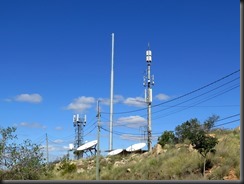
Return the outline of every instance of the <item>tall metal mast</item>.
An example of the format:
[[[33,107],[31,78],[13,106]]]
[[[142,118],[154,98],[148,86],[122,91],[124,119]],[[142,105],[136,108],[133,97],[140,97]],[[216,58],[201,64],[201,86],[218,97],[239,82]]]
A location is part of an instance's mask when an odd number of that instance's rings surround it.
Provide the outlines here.
[[[152,53],[149,47],[149,42],[148,45],[148,50],[146,52],[147,71],[147,75],[144,76],[144,83],[143,83],[146,88],[145,91],[145,101],[147,104],[147,117],[148,129],[147,127],[148,136],[147,140],[148,144],[148,151],[151,151],[152,149],[152,138],[151,121],[151,113],[152,95],[152,90],[151,86],[154,85],[154,76],[151,76],[150,71],[152,59]]]
[[[110,123],[109,138],[109,150],[111,151],[113,148],[113,139],[112,135],[113,131],[113,91],[114,75],[113,69],[114,57],[114,33],[112,33],[112,48],[111,63],[111,81],[110,96]]]

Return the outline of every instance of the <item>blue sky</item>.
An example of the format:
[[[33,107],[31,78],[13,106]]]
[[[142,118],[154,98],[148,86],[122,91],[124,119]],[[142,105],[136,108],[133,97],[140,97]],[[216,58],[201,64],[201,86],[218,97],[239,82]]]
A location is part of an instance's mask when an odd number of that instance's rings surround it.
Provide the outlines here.
[[[226,0],[222,1],[214,0],[197,1],[189,0],[115,0],[70,0],[43,0],[27,1],[1,0],[0,5],[0,82],[1,86],[0,99],[0,121],[1,127],[16,126],[19,140],[29,139],[38,144],[46,145],[45,135],[48,134],[49,146],[49,159],[53,160],[67,153],[69,144],[74,142],[75,132],[73,125],[73,115],[79,113],[81,117],[86,114],[87,122],[84,128],[84,141],[97,140],[97,106],[97,100],[101,99],[101,142],[100,147],[103,155],[107,155],[104,151],[109,149],[109,112],[112,32],[114,35],[114,82],[113,149],[124,148],[139,142],[145,142],[144,138],[147,122],[145,103],[137,103],[144,100],[144,92],[143,79],[146,69],[145,53],[149,42],[152,53],[151,75],[154,74],[152,121],[153,146],[157,143],[157,138],[164,130],[173,130],[178,125],[192,118],[198,118],[201,123],[213,114],[219,115],[221,121],[215,123],[220,127],[235,128],[240,124],[240,78],[240,16],[240,2],[236,0]],[[204,88],[200,88],[226,76],[227,77]]]

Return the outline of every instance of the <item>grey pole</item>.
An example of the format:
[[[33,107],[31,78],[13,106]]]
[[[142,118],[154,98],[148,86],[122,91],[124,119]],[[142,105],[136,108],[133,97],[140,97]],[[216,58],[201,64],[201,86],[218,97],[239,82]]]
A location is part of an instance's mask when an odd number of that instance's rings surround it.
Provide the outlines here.
[[[98,128],[97,135],[97,142],[98,140],[97,144],[97,148],[96,161],[96,180],[100,180],[100,170],[99,172],[100,168],[98,167],[100,167],[99,163],[100,151],[100,114],[99,103],[99,99],[97,102],[97,113],[98,111],[97,116],[97,124]]]

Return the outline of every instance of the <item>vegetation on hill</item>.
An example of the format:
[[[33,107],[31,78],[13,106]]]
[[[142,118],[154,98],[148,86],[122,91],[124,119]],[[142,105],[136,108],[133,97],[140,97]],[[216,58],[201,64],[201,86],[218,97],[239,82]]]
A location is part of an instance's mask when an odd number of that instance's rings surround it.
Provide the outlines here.
[[[143,152],[126,154],[122,152],[121,154],[112,156],[100,156],[100,179],[103,180],[240,180],[240,128],[230,130],[224,129],[213,129],[214,123],[219,117],[213,115],[202,124],[196,119],[189,120],[176,127],[174,131],[165,131],[158,139],[158,143],[153,148],[151,152]],[[77,160],[69,160],[66,156],[45,166],[44,160],[40,146],[33,144],[29,141],[24,142],[23,144],[17,145],[9,141],[16,138],[13,133],[16,129],[8,128],[0,131],[2,138],[0,144],[0,150],[1,166],[0,175],[2,180],[14,179],[21,180],[25,179],[36,180],[96,180],[96,157],[84,158]],[[6,150],[13,150],[6,160]],[[13,164],[6,165],[6,161]]]
[[[152,152],[124,154],[122,154],[100,158],[100,179],[103,180],[240,180],[240,130],[238,129],[231,130],[223,129],[212,129],[217,118],[217,116],[212,116],[201,125],[195,118],[177,126],[176,134],[167,130],[159,138],[159,144],[155,145]],[[60,162],[52,165],[52,170],[50,176],[41,179],[54,180],[96,180],[96,158],[94,157],[76,160],[68,160],[65,158]],[[63,162],[65,162],[67,168],[63,167]]]
[[[214,115],[210,117],[202,124],[195,118],[185,122],[175,128],[175,135],[172,130],[171,132],[166,131],[158,138],[158,142],[163,148],[167,142],[171,144],[174,143],[182,143],[187,140],[189,140],[194,149],[196,149],[204,159],[203,164],[203,175],[205,178],[205,167],[208,153],[215,153],[215,148],[214,148],[218,142],[217,138],[212,136],[208,134],[213,127],[215,122],[217,121],[219,117],[215,115]]]
[[[6,128],[0,128],[0,180],[38,180],[41,176],[46,174],[45,160],[43,157],[43,153],[40,145],[33,144],[30,140],[24,140],[24,143],[16,144],[15,142],[17,139],[17,135],[15,135],[16,128],[12,127],[8,127]]]

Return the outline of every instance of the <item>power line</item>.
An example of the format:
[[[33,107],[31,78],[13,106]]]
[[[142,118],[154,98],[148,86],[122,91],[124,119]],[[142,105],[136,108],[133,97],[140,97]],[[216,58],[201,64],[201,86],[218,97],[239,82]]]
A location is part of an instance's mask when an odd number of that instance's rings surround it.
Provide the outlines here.
[[[233,123],[241,120],[239,119],[231,121],[230,122],[224,123],[214,126],[213,127],[213,128],[216,127],[228,124]]]
[[[194,104],[189,106],[184,106],[187,107],[180,110],[178,110],[171,112],[164,116],[159,116],[155,118],[153,118],[153,120],[157,119],[173,114],[187,109],[195,106],[199,104],[207,101],[211,99],[221,95],[230,91],[240,86],[238,85],[240,84],[234,84],[236,85],[232,88],[225,91],[224,90],[219,93],[216,93],[211,96],[206,98],[201,101],[199,101],[195,103]],[[238,78],[240,77],[236,78],[223,84],[212,89],[199,95],[184,101],[175,105],[173,105],[169,107],[159,110],[155,112],[154,110],[153,114],[154,114],[167,110],[173,107],[177,107],[177,106],[190,101],[194,99],[198,98],[222,87],[238,79],[240,79]],[[142,117],[146,116],[145,114],[140,116],[142,116]],[[128,119],[130,119],[129,117]],[[133,119],[132,117],[131,119]]]
[[[228,119],[234,117],[241,115],[239,114],[233,114],[235,115],[231,115],[223,118],[216,121],[215,122],[215,123],[220,121]],[[227,124],[233,123],[240,120],[239,118],[238,120],[234,120],[229,122],[217,125],[212,126],[215,127]],[[155,135],[156,134],[162,134],[162,132],[154,132],[153,134]]]
[[[113,131],[114,134],[120,135],[124,135],[125,134],[137,136],[138,135],[142,135],[138,133],[139,134],[133,133],[123,132],[117,131]],[[99,127],[105,131],[109,132],[110,131],[102,127]]]
[[[227,84],[231,83],[232,82],[237,79],[239,78],[237,78],[233,80],[223,84],[210,90],[199,95],[191,98],[175,105],[169,107],[161,110],[159,110],[155,112],[153,112],[153,114],[163,111],[169,109],[173,107],[177,107],[176,106],[187,102],[202,96],[213,91],[226,85]]]
[[[87,136],[88,135],[96,129],[94,128],[98,128],[97,127],[96,125],[93,129],[83,136]]]
[[[168,116],[176,113],[187,109],[192,107],[193,106],[194,106],[201,103],[205,102],[214,98],[230,91],[238,87],[240,87],[238,86],[240,85],[236,86],[232,88],[222,92],[211,97],[207,98],[206,98],[203,100],[198,102],[193,105],[186,108],[180,109],[182,110],[177,110],[173,112],[169,113],[168,114],[163,116],[159,116],[153,119],[153,120]]]
[[[67,136],[63,137],[58,137],[51,135],[49,135],[49,139],[51,136],[51,138],[56,139],[65,139],[69,138],[74,137],[75,134],[74,133]]]
[[[211,83],[197,89],[183,95],[173,99],[165,102],[160,103],[156,105],[153,106],[158,106],[169,102],[170,101],[170,102],[181,98],[189,95],[196,92],[201,90],[214,84],[221,81],[222,80],[228,77],[229,77],[234,74],[240,71],[241,70],[236,70],[238,71],[232,72],[232,73],[217,80]],[[236,80],[235,78],[234,80]]]
[[[174,101],[189,95],[201,90],[210,86],[227,78],[239,72],[240,70],[241,69],[237,70],[217,80],[210,83],[199,88],[185,94],[170,100],[154,105],[151,106],[154,107],[160,106],[167,103]],[[113,112],[113,114],[124,114],[129,113],[136,112],[140,111],[145,110],[148,108],[146,107],[147,108],[142,108],[134,110],[121,112]],[[104,114],[109,114],[109,112],[101,112]]]
[[[86,130],[87,132],[88,130],[89,129],[93,127],[97,125],[95,124],[98,122],[93,122],[93,124],[89,126]]]
[[[217,122],[227,119],[241,115],[239,114],[234,114],[236,115],[232,115],[221,119],[216,121]]]

